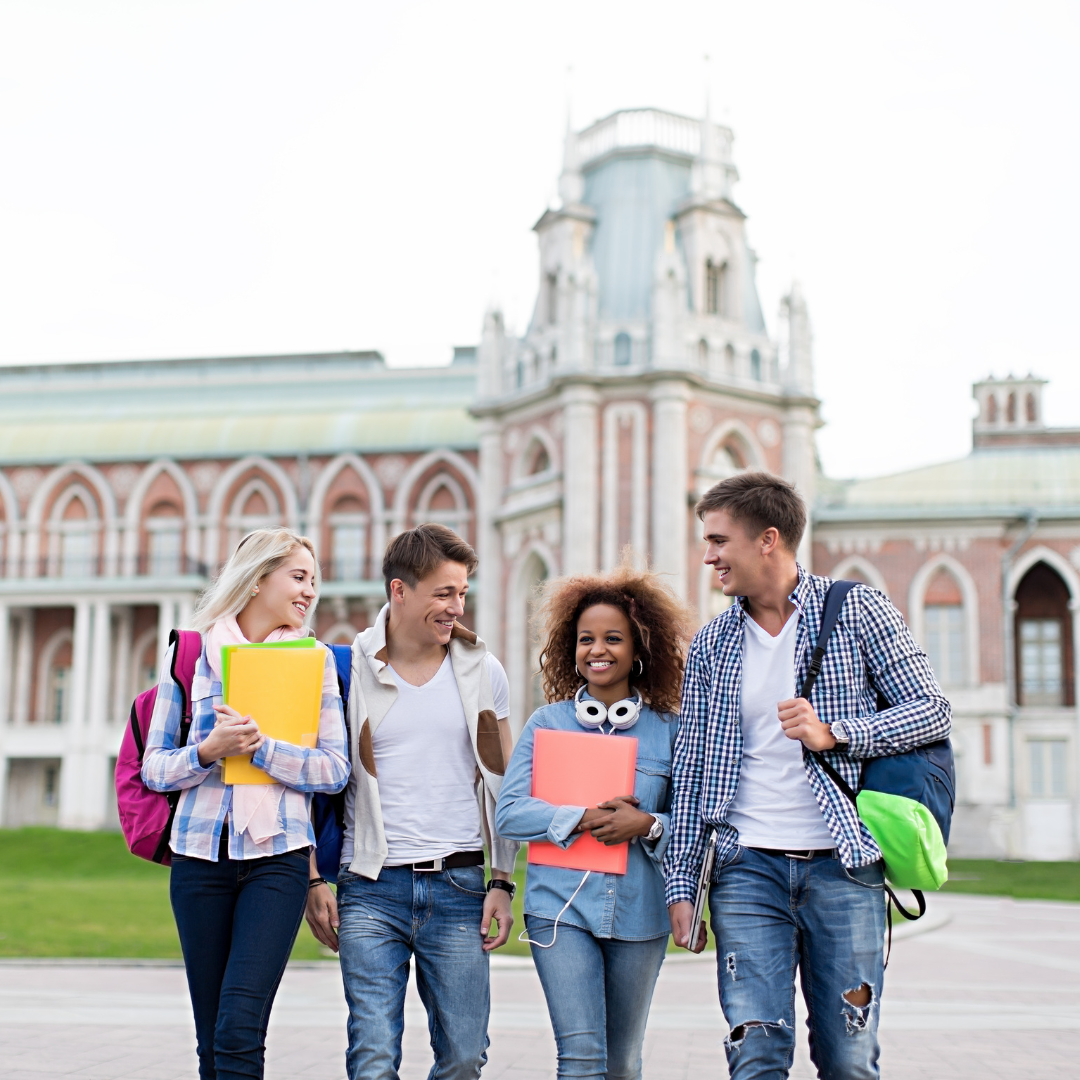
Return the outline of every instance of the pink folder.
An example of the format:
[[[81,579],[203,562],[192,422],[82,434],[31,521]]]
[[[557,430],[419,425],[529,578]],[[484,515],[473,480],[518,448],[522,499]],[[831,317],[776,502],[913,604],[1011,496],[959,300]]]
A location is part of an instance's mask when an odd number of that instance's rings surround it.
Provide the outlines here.
[[[539,729],[534,737],[532,796],[556,805],[574,805],[589,808],[619,796],[633,795],[638,739],[630,737]],[[549,842],[530,842],[528,861],[534,864],[620,874],[626,874],[629,843],[607,846],[584,832],[567,850]]]

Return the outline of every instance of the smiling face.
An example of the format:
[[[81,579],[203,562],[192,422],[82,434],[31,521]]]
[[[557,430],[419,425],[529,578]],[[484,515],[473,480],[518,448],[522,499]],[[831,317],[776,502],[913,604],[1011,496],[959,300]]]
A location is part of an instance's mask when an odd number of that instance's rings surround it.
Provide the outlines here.
[[[263,577],[258,584],[258,592],[247,605],[246,612],[257,621],[270,623],[274,626],[286,626],[300,628],[308,611],[315,600],[315,563],[311,554],[305,547],[297,545],[292,550],[278,569]]]
[[[448,645],[455,620],[464,615],[464,602],[469,588],[467,567],[461,563],[445,561],[426,577],[419,580],[414,588],[397,577],[390,582],[390,599],[395,638],[399,634],[415,646]]]
[[[588,694],[608,705],[631,696],[629,682],[635,657],[634,645],[630,623],[626,614],[617,607],[606,604],[595,604],[585,609],[578,618],[575,657],[578,672],[588,681]]]
[[[727,510],[719,509],[706,513],[703,520],[703,532],[707,547],[704,562],[717,571],[723,592],[728,596],[757,596],[770,572],[770,557],[780,542],[777,530],[771,527],[759,535],[754,535],[738,520],[732,517]]]

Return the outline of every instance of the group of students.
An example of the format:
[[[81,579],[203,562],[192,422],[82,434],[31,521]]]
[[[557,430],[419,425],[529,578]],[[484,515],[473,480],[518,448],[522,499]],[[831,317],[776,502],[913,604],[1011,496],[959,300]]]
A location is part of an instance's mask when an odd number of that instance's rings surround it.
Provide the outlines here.
[[[160,680],[142,778],[155,791],[182,791],[171,831],[171,897],[188,975],[202,1080],[262,1077],[266,1030],[274,997],[304,914],[316,938],[339,955],[348,1012],[348,1080],[397,1080],[409,965],[413,965],[435,1055],[430,1080],[474,1079],[488,1060],[489,954],[510,939],[518,846],[542,841],[567,849],[586,833],[605,844],[628,844],[625,874],[528,865],[524,925],[555,1033],[559,1077],[639,1079],[646,1020],[668,942],[697,951],[707,937],[704,923],[693,925],[695,894],[708,843],[716,848],[708,901],[731,1077],[786,1078],[794,1056],[796,968],[809,1012],[810,1052],[821,1078],[876,1078],[885,906],[881,853],[851,806],[822,769],[819,757],[855,784],[861,758],[900,753],[947,736],[951,710],[901,616],[881,593],[859,586],[849,592],[811,702],[796,696],[808,668],[829,580],[809,574],[795,561],[807,514],[797,491],[769,473],[743,473],[715,484],[698,503],[707,555],[731,606],[693,635],[693,615],[658,575],[631,567],[552,582],[541,606],[543,705],[512,742],[506,673],[481,640],[459,622],[477,559],[471,547],[445,526],[424,524],[393,539],[382,562],[388,603],[353,645],[347,727],[332,655],[327,651],[318,742],[310,749],[266,737],[257,722],[222,703],[220,645],[301,637],[320,584],[313,544],[287,529],[258,530],[244,539],[195,611],[204,644],[193,683],[190,738],[180,746],[182,702],[167,676]],[[533,738],[547,730],[637,739],[635,785],[593,806],[554,805],[533,796]],[[345,789],[345,834],[336,892],[318,875],[310,810],[313,794]],[[276,782],[252,789],[224,785],[219,762],[245,753]],[[878,712],[878,690],[893,704]]]

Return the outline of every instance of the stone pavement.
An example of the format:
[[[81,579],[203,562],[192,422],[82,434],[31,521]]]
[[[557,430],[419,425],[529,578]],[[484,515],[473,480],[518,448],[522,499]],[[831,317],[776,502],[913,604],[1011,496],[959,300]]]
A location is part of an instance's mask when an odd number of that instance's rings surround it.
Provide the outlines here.
[[[886,1080],[1071,1080],[1080,1075],[1080,905],[948,895],[932,897],[925,931],[901,936],[894,946],[881,1013],[882,1075]],[[8,961],[0,964],[0,1080],[76,1077],[101,1080],[196,1080],[194,1038],[182,967],[144,964]],[[655,995],[645,1049],[645,1080],[726,1077],[722,1046],[724,1027],[716,1001],[714,962],[680,957],[665,963]],[[291,965],[282,985],[268,1037],[267,1080],[343,1078],[344,1010],[336,964]],[[540,987],[530,961],[507,958],[493,966],[492,1044],[484,1080],[550,1080],[554,1075],[554,1048]],[[422,1007],[410,988],[402,1079],[423,1080],[430,1065]],[[802,1029],[793,1078],[812,1077]]]

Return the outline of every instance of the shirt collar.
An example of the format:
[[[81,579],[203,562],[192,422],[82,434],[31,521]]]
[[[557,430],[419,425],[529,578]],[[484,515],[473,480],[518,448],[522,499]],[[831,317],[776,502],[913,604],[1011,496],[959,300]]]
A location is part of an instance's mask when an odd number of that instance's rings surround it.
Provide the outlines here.
[[[797,562],[798,582],[794,590],[789,594],[788,599],[795,607],[801,618],[805,616],[807,602],[813,591],[811,575]],[[741,596],[737,598],[738,616],[741,624],[748,613],[748,603],[746,597]]]

